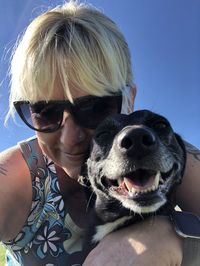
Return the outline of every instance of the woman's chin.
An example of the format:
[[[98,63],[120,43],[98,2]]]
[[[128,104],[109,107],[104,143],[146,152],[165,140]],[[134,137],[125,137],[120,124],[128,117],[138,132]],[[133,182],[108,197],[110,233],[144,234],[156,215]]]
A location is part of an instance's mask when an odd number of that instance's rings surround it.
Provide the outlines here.
[[[78,160],[72,160],[68,158],[64,158],[60,157],[59,160],[56,158],[54,158],[54,162],[61,168],[62,168],[67,175],[71,178],[74,179],[78,179],[78,177],[80,173],[82,164],[83,164],[84,160],[85,159],[81,158]]]
[[[69,167],[65,168],[67,167],[62,167],[65,172],[70,178],[75,179],[77,180],[81,170],[81,166],[76,166],[78,167],[73,166],[75,167]]]

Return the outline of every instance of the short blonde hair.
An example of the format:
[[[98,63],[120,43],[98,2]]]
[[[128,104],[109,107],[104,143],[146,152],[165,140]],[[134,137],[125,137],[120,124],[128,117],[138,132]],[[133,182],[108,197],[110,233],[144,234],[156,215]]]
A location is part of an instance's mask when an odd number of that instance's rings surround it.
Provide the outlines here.
[[[11,65],[10,114],[13,114],[13,101],[22,100],[33,102],[40,100],[50,100],[54,92],[55,94],[54,85],[55,79],[59,77],[63,90],[63,96],[73,102],[70,87],[80,88],[89,94],[100,96],[106,95],[121,90],[127,85],[132,85],[132,80],[130,54],[128,46],[122,34],[114,22],[106,16],[100,11],[88,4],[79,3],[76,1],[69,1],[64,4],[47,11],[35,18],[27,28],[22,38],[13,54]]]

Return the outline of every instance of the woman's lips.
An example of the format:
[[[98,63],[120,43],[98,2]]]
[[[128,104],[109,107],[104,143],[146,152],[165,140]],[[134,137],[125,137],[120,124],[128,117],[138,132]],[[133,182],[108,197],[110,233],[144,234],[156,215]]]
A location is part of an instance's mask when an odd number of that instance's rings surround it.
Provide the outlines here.
[[[72,160],[83,160],[85,158],[86,154],[86,152],[77,153],[73,154],[66,152],[62,151],[63,154],[68,158]]]

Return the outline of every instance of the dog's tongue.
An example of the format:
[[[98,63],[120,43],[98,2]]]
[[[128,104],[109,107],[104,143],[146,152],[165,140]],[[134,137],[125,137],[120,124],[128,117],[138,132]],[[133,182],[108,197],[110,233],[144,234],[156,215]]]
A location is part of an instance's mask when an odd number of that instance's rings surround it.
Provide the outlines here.
[[[139,169],[138,170],[124,177],[123,180],[118,187],[114,186],[112,188],[113,190],[122,195],[127,196],[133,193],[135,194],[140,193],[146,193],[154,191],[158,188],[161,175],[160,171],[154,172],[156,171]]]
[[[149,177],[142,180],[137,179],[135,180],[131,178],[125,177],[121,185],[122,186],[128,190],[129,192],[133,192],[137,191],[137,192],[146,190],[147,189],[152,188],[155,182],[155,176],[153,175],[151,176],[149,176]]]

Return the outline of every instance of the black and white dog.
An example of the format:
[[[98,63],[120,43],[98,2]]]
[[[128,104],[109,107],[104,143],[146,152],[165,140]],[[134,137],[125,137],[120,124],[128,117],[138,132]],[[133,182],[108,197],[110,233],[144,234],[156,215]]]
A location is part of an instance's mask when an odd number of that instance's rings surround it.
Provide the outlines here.
[[[146,110],[141,110],[128,115],[116,115],[105,120],[96,130],[93,139],[89,157],[83,171],[81,178],[85,184],[89,184],[89,190],[92,192],[88,198],[88,223],[85,242],[84,245],[86,254],[108,233],[151,215],[160,214],[168,214],[174,207],[172,193],[176,185],[180,183],[184,170],[186,158],[185,146],[180,136],[174,133],[167,119],[162,116]]]

